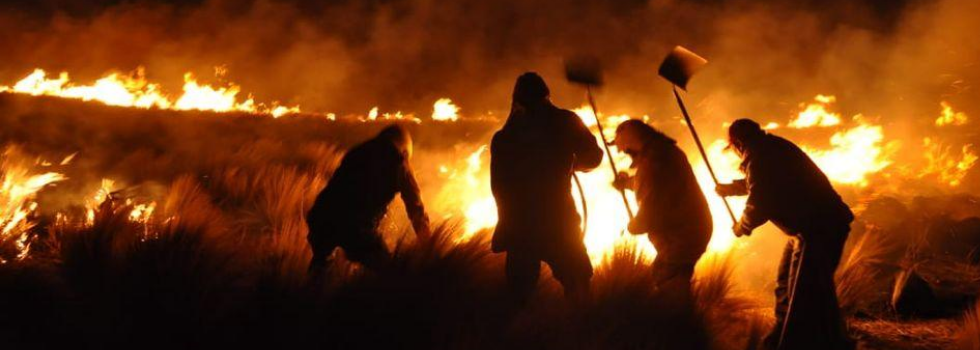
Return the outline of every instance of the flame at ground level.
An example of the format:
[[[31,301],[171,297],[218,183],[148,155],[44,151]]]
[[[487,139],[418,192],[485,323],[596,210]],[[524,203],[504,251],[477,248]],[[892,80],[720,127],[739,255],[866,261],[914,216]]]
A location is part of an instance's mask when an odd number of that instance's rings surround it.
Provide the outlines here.
[[[583,189],[588,218],[584,241],[594,265],[598,265],[602,259],[611,255],[617,246],[626,244],[635,245],[644,256],[652,260],[656,255],[656,250],[644,235],[638,236],[631,235],[627,230],[629,219],[620,194],[611,185],[614,177],[605,158],[599,168],[587,173],[577,173]],[[467,158],[468,164],[465,171],[455,173],[447,166],[443,166],[441,171],[446,174],[447,186],[443,191],[443,198],[452,197],[461,199],[462,213],[465,217],[465,236],[459,238],[465,240],[477,231],[494,227],[497,222],[496,205],[489,188],[489,171],[480,165],[490,156],[485,152],[486,146],[481,146]],[[732,223],[720,197],[714,194],[714,184],[702,160],[691,159],[698,182],[708,201],[712,214],[715,228],[708,248],[708,252],[723,252],[729,250],[735,242],[731,229]],[[725,143],[717,140],[710,148],[712,159],[725,164],[737,164],[738,160],[734,154],[723,151]],[[613,150],[619,169],[628,169],[628,157]],[[580,192],[573,183],[572,194],[580,213],[584,213]],[[737,198],[729,201],[737,216],[744,208],[744,199]],[[627,190],[627,197],[634,212],[638,207],[633,193]],[[718,174],[728,179],[740,178],[733,170]],[[723,169],[738,169],[726,165]],[[473,184],[468,187],[464,183]]]
[[[824,108],[836,99],[832,96],[819,95],[815,98],[820,108],[805,107],[791,120],[796,121],[794,128],[824,127],[836,127],[837,131],[830,137],[829,147],[813,147],[801,142],[801,147],[825,173],[836,186],[868,186],[870,176],[888,169],[900,145],[899,141],[887,141],[882,126],[872,124],[859,114],[853,117],[851,126],[843,124]],[[588,219],[584,240],[593,263],[597,264],[614,252],[617,245],[634,244],[649,258],[655,257],[657,251],[644,237],[631,235],[625,231],[629,220],[620,195],[611,185],[614,178],[606,154],[600,167],[589,173],[579,173],[588,210]],[[494,227],[496,223],[496,206],[489,189],[489,171],[481,166],[487,156],[484,145],[468,157],[464,179],[474,187],[451,190],[464,209],[467,237],[478,230]],[[726,252],[738,243],[731,229],[733,223],[722,199],[714,191],[715,185],[703,160],[695,149],[685,149],[712,214],[714,229],[707,252]],[[944,186],[956,187],[977,159],[970,144],[962,146],[962,156],[955,157],[927,142],[927,158],[921,174],[937,174]],[[726,182],[745,177],[739,169],[740,158],[727,148],[727,141],[719,139],[708,144],[707,152],[719,181]],[[611,139],[618,124],[631,117],[625,115],[604,117],[600,115],[604,134]],[[598,131],[598,123],[588,106],[573,110],[594,133]],[[736,218],[740,217],[745,205],[745,197],[736,197],[727,199]],[[613,158],[620,170],[629,169],[629,158],[612,148]],[[631,207],[637,209],[634,194],[627,192]],[[580,195],[573,185],[573,195],[578,202]],[[811,117],[818,108],[821,115],[818,119]],[[772,121],[770,130],[779,126]]]
[[[22,158],[17,149],[9,147],[0,156],[0,178],[0,226],[0,245],[12,244],[12,250],[5,249],[0,256],[0,263],[23,259],[28,253],[30,248],[29,239],[29,230],[35,225],[29,218],[37,209],[37,204],[34,200],[40,190],[52,184],[66,180],[65,176],[56,172],[38,172]],[[33,165],[37,165],[41,161],[35,161]]]

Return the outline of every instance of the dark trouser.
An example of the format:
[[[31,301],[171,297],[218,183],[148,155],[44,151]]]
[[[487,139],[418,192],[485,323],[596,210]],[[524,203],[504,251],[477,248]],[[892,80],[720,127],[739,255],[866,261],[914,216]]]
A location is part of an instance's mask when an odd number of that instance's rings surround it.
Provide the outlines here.
[[[320,279],[327,262],[333,251],[337,248],[342,248],[347,259],[361,264],[369,269],[378,269],[387,263],[390,259],[390,253],[381,236],[375,229],[364,227],[342,229],[332,229],[325,232],[313,232],[307,237],[312,250],[312,257],[309,267],[310,278],[315,281]]]
[[[573,298],[582,298],[588,295],[590,281],[593,271],[584,243],[579,242],[563,249],[552,248],[547,252],[519,248],[507,250],[505,271],[511,295],[517,303],[524,304],[535,291],[540,274],[541,262],[547,263],[551,269],[554,276],[562,285],[566,296]]]
[[[829,350],[852,349],[853,345],[847,336],[845,323],[840,312],[834,279],[834,274],[840,260],[849,229],[847,226],[841,228],[820,230],[802,233],[803,245],[797,240],[790,241],[784,250],[778,273],[777,286],[775,290],[776,302],[775,310],[776,322],[775,327],[765,340],[766,348],[777,349],[782,335],[782,344],[779,350],[814,349]],[[796,275],[795,290],[792,290],[794,274]]]
[[[653,281],[654,287],[662,297],[679,305],[687,307],[692,305],[692,297],[691,282],[694,272],[696,262],[682,261],[673,260],[669,254],[659,254],[653,263],[652,268]]]

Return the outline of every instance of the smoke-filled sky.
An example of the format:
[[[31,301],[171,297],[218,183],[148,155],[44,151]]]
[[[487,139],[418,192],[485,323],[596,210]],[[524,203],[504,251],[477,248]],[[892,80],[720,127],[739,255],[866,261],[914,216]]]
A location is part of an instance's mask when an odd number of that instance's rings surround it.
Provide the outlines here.
[[[607,111],[640,114],[677,113],[669,103],[669,86],[655,75],[656,64],[673,45],[682,44],[707,57],[712,63],[691,85],[694,108],[722,119],[744,116],[765,117],[790,111],[817,93],[839,94],[840,106],[863,112],[932,111],[939,98],[950,100],[969,112],[976,105],[980,44],[973,35],[980,31],[980,3],[974,0],[842,1],[683,1],[679,0],[573,1],[398,0],[394,1],[230,0],[144,1],[19,0],[0,3],[0,80],[9,84],[38,67],[71,71],[75,80],[90,80],[112,69],[128,71],[145,65],[149,79],[164,82],[169,91],[178,91],[184,71],[193,71],[203,80],[212,79],[215,65],[228,68],[226,79],[240,84],[261,101],[278,100],[314,111],[360,114],[377,105],[384,111],[428,112],[433,100],[450,96],[467,116],[491,110],[505,114],[513,79],[524,70],[538,70],[550,81],[556,102],[573,108],[581,104],[581,90],[563,82],[561,58],[578,53],[593,53],[606,60],[608,85],[598,98]]]

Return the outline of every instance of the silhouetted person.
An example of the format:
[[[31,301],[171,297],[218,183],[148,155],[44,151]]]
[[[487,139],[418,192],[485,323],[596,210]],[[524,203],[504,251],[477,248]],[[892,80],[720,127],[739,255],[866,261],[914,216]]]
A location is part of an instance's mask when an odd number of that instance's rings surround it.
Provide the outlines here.
[[[310,268],[311,278],[318,279],[329,257],[336,247],[342,248],[347,258],[370,268],[382,267],[390,258],[390,254],[377,227],[396,194],[400,194],[416,234],[423,238],[429,234],[429,220],[420,197],[420,190],[409,162],[412,154],[412,142],[410,134],[402,126],[394,125],[385,128],[375,137],[353,148],[347,152],[325,188],[318,196],[307,217],[309,232],[308,239],[313,252]]]
[[[722,196],[749,195],[741,220],[733,229],[738,235],[746,235],[769,220],[786,233],[801,239],[802,247],[792,241],[786,246],[780,266],[776,291],[776,326],[764,341],[769,348],[776,348],[782,338],[782,349],[847,349],[854,348],[846,334],[845,325],[838,306],[834,277],[853,218],[853,214],[834,189],[825,175],[802,150],[789,141],[763,131],[756,122],[746,119],[738,119],[729,127],[730,144],[743,160],[740,167],[747,178],[716,188]],[[794,274],[797,278],[795,290],[791,290]]]
[[[691,281],[696,263],[705,251],[712,232],[712,218],[707,202],[684,152],[676,145],[676,141],[650,126],[638,120],[628,120],[617,127],[615,141],[617,148],[632,158],[631,168],[637,169],[634,177],[621,172],[613,186],[620,188],[630,188],[634,190],[639,206],[636,216],[629,224],[628,229],[632,234],[646,234],[657,250],[657,255],[652,268],[656,287],[674,300],[684,303],[690,302]]]
[[[506,277],[513,297],[519,302],[525,301],[534,291],[538,281],[541,261],[548,263],[554,275],[563,286],[567,296],[582,297],[587,294],[592,270],[580,227],[580,219],[571,194],[571,177],[574,171],[588,171],[600,165],[603,155],[596,140],[576,114],[556,107],[549,101],[549,89],[541,77],[534,73],[525,73],[518,78],[514,89],[511,113],[502,129],[494,135],[491,145],[491,188],[497,204],[499,221],[492,239],[493,252],[506,252]]]

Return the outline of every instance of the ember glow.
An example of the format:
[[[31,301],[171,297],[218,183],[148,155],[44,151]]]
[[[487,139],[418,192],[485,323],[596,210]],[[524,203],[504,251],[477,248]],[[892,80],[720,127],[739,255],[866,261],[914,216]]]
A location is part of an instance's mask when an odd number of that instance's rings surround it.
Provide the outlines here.
[[[5,263],[11,260],[19,260],[27,256],[30,248],[28,241],[29,237],[29,231],[35,224],[28,219],[37,209],[37,204],[34,200],[40,190],[55,183],[66,180],[64,175],[54,172],[39,172],[19,158],[19,153],[14,149],[9,148],[4,152],[0,168],[0,175],[2,179],[0,186],[0,225],[0,241],[5,249],[0,254],[0,263]]]

